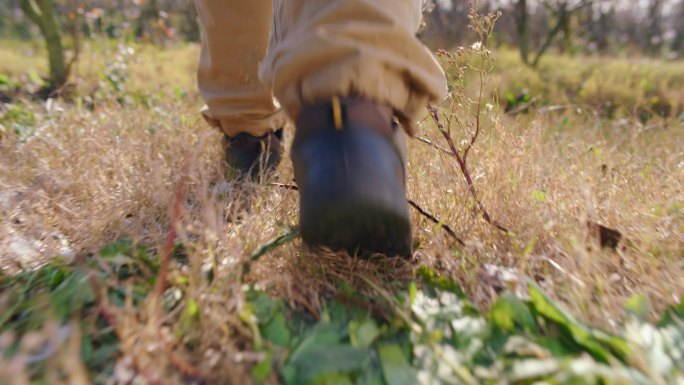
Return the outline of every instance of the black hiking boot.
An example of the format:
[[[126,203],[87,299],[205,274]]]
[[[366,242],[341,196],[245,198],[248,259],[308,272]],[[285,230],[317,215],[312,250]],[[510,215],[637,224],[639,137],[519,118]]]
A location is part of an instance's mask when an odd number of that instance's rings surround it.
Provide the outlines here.
[[[228,165],[234,169],[238,174],[238,178],[253,180],[258,180],[259,176],[269,174],[274,172],[281,160],[283,152],[283,130],[282,128],[274,132],[270,132],[264,136],[258,137],[243,133],[233,137],[224,136],[224,148]]]
[[[332,103],[305,106],[297,120],[297,129],[291,152],[296,180],[300,191],[300,219],[301,233],[305,242],[312,246],[325,246],[335,250],[344,249],[350,253],[365,256],[377,253],[393,256],[411,257],[412,251],[411,227],[405,190],[405,174],[402,147],[403,136],[392,123],[392,109],[361,99],[342,99],[334,98]]]

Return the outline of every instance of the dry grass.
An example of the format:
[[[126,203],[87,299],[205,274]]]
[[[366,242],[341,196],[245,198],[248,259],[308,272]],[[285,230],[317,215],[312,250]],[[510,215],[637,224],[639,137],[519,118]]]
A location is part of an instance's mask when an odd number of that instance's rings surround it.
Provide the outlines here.
[[[154,96],[150,105],[103,103],[93,110],[70,103],[54,102],[47,111],[45,103],[19,102],[21,109],[34,117],[28,129],[16,134],[8,121],[0,133],[0,263],[4,274],[35,267],[58,255],[78,262],[97,257],[99,248],[122,237],[157,250],[163,246],[169,227],[169,211],[186,158],[190,163],[187,190],[177,231],[190,263],[171,265],[169,281],[188,280],[184,301],[195,300],[201,307],[200,325],[184,330],[177,314],[160,315],[153,295],[140,307],[116,311],[122,353],[115,376],[123,383],[132,368],[151,382],[175,383],[198,371],[217,381],[239,384],[259,357],[249,352],[250,331],[240,316],[244,298],[241,265],[259,246],[297,225],[297,192],[262,184],[240,185],[224,178],[219,134],[207,128],[197,114],[198,103],[189,57],[197,52],[194,47],[167,50],[165,63],[152,59],[161,53],[147,46],[130,64],[129,87]],[[456,279],[479,306],[487,306],[499,288],[485,265],[513,268],[534,279],[578,316],[608,329],[624,316],[621,305],[635,293],[645,294],[652,301],[654,316],[666,305],[681,301],[684,284],[684,125],[675,119],[654,119],[644,124],[637,119],[607,120],[593,113],[575,110],[510,116],[488,113],[483,133],[469,158],[476,189],[492,216],[512,230],[506,235],[475,215],[466,186],[454,160],[422,142],[410,141],[408,196],[449,225],[466,241],[463,248],[414,210],[414,234],[418,245],[414,261],[361,261],[330,253],[309,251],[297,240],[265,255],[255,265],[246,280],[317,315],[322,296],[333,295],[341,280],[365,291],[364,276],[370,276],[389,289],[395,280],[410,280],[413,268],[426,264]],[[619,230],[627,239],[615,250],[600,247],[585,224],[591,220]],[[440,135],[427,120],[420,134],[440,144]],[[291,183],[291,164],[283,162],[276,181]],[[172,91],[179,83],[190,95],[179,100]],[[164,70],[164,78],[149,75]]]

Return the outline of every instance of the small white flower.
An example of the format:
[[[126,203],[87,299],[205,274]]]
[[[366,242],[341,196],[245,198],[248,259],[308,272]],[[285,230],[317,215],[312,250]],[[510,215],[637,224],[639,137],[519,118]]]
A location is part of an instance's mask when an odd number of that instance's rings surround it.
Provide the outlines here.
[[[476,42],[471,46],[471,50],[472,49],[476,51],[480,51],[482,47],[482,42],[478,42],[480,41]]]

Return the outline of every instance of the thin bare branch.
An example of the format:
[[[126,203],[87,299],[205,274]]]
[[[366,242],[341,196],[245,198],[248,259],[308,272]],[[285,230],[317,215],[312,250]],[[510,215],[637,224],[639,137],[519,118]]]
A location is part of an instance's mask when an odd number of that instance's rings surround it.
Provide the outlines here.
[[[468,188],[472,197],[476,203],[485,221],[502,231],[507,233],[510,231],[498,222],[494,221],[484,205],[479,199],[469,170],[467,164],[457,149],[452,139],[445,128],[439,117],[438,110],[429,103],[427,107],[435,123],[449,146],[450,154],[456,160],[463,175],[467,183]]]
[[[475,114],[476,122],[476,130],[471,139],[467,147],[464,149],[462,158],[466,163],[469,152],[477,140],[479,136],[481,129],[481,108],[483,96],[484,81],[485,71],[484,67],[485,63],[485,60],[482,60],[480,68],[478,72],[479,74],[479,86],[478,101]]]
[[[186,157],[182,167],[179,183],[176,192],[173,203],[170,222],[166,240],[161,259],[159,276],[157,284],[156,292],[158,299],[159,304],[167,285],[167,277],[171,254],[172,254],[177,234],[176,227],[180,219],[186,184],[190,168],[190,158]]]
[[[414,139],[429,145],[441,152],[447,155],[451,156],[453,154],[449,150],[443,147],[424,137],[418,136],[414,136]]]

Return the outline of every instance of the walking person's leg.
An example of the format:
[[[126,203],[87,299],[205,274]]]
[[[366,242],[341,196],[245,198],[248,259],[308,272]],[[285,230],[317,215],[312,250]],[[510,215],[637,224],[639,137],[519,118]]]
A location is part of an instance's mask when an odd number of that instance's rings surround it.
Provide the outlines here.
[[[263,81],[273,85],[274,93],[297,126],[292,152],[295,175],[301,193],[300,220],[302,236],[307,243],[368,252],[407,255],[411,254],[411,228],[405,193],[404,159],[392,117],[397,116],[409,133],[413,132],[414,125],[425,113],[425,104],[441,99],[446,91],[446,81],[442,70],[431,53],[415,36],[420,21],[422,0],[276,0],[273,41],[260,72]]]
[[[229,164],[244,173],[250,172],[254,175],[260,171],[259,162],[267,161],[271,167],[279,161],[282,150],[282,129],[285,118],[273,98],[271,89],[258,80],[259,63],[263,60],[268,46],[271,26],[273,22],[272,2],[268,0],[245,1],[241,0],[195,0],[201,26],[202,38],[201,55],[198,72],[198,81],[200,92],[206,104],[203,114],[209,123],[226,133],[227,159]]]

